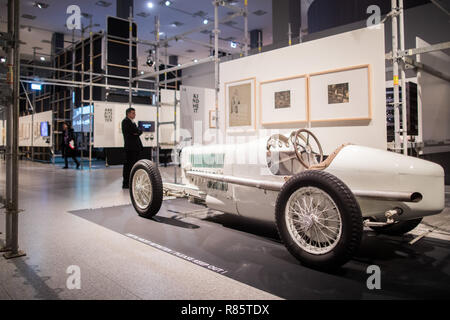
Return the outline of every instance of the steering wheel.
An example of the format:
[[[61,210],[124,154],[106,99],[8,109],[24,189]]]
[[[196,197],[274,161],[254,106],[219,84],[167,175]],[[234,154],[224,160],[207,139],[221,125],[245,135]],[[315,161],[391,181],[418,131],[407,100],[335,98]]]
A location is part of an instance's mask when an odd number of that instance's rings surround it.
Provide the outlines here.
[[[316,136],[310,131],[306,129],[299,129],[291,134],[291,141],[294,147],[295,152],[297,157],[300,162],[306,169],[310,169],[311,166],[315,164],[323,162],[323,152],[322,147]]]

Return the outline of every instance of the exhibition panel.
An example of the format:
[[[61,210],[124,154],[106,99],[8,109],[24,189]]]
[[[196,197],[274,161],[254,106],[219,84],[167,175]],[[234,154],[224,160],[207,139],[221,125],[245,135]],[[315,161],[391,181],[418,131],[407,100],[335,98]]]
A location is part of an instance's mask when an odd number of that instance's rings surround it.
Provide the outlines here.
[[[246,109],[260,114],[255,119],[261,119],[262,123],[254,124],[243,128],[249,128],[254,125],[257,129],[278,129],[281,134],[289,134],[293,129],[301,127],[313,128],[315,133],[321,141],[325,154],[329,154],[344,141],[382,149],[387,149],[386,136],[385,69],[385,49],[384,28],[381,24],[375,28],[366,28],[279,49],[227,62],[220,63],[220,80],[224,94],[220,96],[219,104],[221,124],[222,132],[231,133],[229,119],[234,92],[230,92],[228,83],[254,77],[256,83],[261,84],[261,95],[257,93],[253,99],[253,87],[242,87],[243,91],[247,90],[246,94],[251,96],[251,106]],[[278,108],[274,99],[274,105],[267,105],[265,82],[293,77],[301,77],[308,74],[307,94],[308,98],[307,107],[311,118],[304,119],[304,113],[294,121],[315,120],[327,120],[332,117],[339,121],[328,123],[305,123],[295,126],[281,123],[277,125],[264,125],[270,114],[284,112],[283,108]],[[301,92],[303,84],[290,81],[282,81],[277,89],[280,94],[280,99],[289,92],[293,99]],[[331,93],[337,90],[345,91],[349,98],[338,103],[328,100]],[[357,118],[361,121],[348,123],[347,119]],[[262,111],[255,107],[262,103]],[[329,114],[323,114],[327,109]]]
[[[19,118],[19,146],[24,147],[51,147],[53,139],[53,129],[51,125],[52,123],[52,114],[51,110],[46,112],[36,113],[32,115],[24,116]]]
[[[122,121],[125,117],[126,111],[129,106],[128,104],[113,103],[107,102],[94,102],[94,146],[98,148],[122,148],[124,144],[121,125]],[[148,105],[140,105],[134,104],[133,107],[136,111],[136,117],[135,121],[139,126],[139,122],[141,122],[141,126],[145,126],[141,141],[144,147],[152,147],[156,146],[157,133],[156,126],[156,108]]]

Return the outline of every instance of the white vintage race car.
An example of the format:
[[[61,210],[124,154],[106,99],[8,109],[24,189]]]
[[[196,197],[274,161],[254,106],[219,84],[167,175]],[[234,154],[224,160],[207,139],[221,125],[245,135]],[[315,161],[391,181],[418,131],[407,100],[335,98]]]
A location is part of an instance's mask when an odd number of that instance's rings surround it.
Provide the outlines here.
[[[373,148],[348,144],[339,146],[332,154],[324,157],[320,143],[312,131],[301,129],[288,136],[277,135],[241,144],[185,147],[182,151],[181,159],[182,175],[185,190],[195,190],[209,208],[228,213],[274,222],[281,238],[287,248],[302,264],[319,269],[335,268],[347,262],[355,253],[361,242],[363,225],[382,233],[397,235],[409,232],[418,225],[423,217],[440,213],[444,208],[444,169],[439,165],[423,160]],[[130,178],[130,195],[135,210],[143,217],[151,217],[157,214],[162,204],[163,186],[157,167],[149,160],[141,160],[133,167]]]

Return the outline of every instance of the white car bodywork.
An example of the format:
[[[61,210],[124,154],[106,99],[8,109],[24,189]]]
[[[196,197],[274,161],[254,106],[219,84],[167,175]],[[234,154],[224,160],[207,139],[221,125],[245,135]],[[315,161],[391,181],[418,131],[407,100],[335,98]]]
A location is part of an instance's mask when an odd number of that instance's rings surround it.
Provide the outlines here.
[[[401,208],[402,214],[398,216],[398,221],[409,220],[440,213],[445,208],[444,171],[441,166],[427,161],[390,152],[357,145],[345,145],[337,154],[328,166],[323,170],[337,177],[345,183],[355,195],[360,206],[363,218],[374,218],[380,221],[386,220],[385,213],[389,210]],[[268,166],[266,149],[269,137],[241,144],[185,147],[181,158],[183,182],[187,187],[198,188],[204,195],[207,206],[212,209],[266,221],[274,221],[274,207],[279,192],[277,186],[282,186],[292,175],[275,175]],[[415,194],[417,202],[401,201],[402,195]],[[296,175],[306,169],[299,164],[292,163]],[[238,183],[230,183],[235,177]],[[265,187],[261,183],[270,185]]]

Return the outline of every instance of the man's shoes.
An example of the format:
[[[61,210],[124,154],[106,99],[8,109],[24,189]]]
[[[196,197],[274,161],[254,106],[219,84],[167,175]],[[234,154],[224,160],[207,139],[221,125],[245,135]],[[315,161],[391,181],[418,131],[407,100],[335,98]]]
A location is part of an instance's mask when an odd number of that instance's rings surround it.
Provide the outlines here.
[[[65,166],[61,169],[68,169],[68,166]]]

